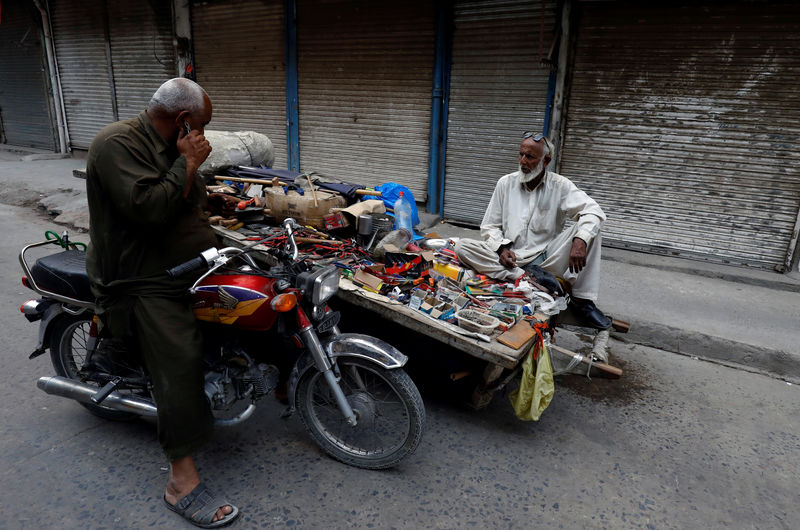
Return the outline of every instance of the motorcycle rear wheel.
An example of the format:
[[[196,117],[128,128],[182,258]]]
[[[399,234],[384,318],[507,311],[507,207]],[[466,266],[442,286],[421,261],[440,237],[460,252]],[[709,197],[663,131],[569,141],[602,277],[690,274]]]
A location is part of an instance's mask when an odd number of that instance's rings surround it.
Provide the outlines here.
[[[62,314],[53,321],[50,339],[50,345],[51,361],[57,374],[70,379],[88,384],[95,384],[87,381],[82,381],[78,374],[79,370],[83,367],[87,360],[89,334],[93,316],[90,312],[77,315]],[[103,406],[85,403],[79,403],[93,414],[104,419],[119,421],[125,421],[137,418],[138,414],[114,410]]]
[[[374,363],[358,358],[340,357],[337,362],[341,375],[340,385],[358,420],[358,424],[352,428],[346,421],[338,407],[327,382],[321,372],[313,369],[307,371],[298,383],[295,405],[306,428],[318,444],[332,457],[344,463],[366,469],[385,469],[393,466],[415,451],[421,440],[425,421],[425,411],[421,396],[410,377],[401,369],[388,370]]]

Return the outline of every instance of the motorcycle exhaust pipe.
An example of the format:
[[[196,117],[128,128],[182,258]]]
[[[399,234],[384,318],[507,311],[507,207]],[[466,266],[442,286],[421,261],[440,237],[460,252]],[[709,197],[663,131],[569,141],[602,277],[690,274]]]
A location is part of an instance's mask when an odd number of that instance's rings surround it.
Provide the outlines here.
[[[84,403],[96,405],[91,398],[98,392],[98,388],[60,376],[40,377],[37,382],[37,387],[48,394],[69,398]],[[118,392],[112,392],[101,402],[100,406],[123,412],[129,412],[149,417],[157,417],[157,407],[150,401],[136,396],[119,394]]]

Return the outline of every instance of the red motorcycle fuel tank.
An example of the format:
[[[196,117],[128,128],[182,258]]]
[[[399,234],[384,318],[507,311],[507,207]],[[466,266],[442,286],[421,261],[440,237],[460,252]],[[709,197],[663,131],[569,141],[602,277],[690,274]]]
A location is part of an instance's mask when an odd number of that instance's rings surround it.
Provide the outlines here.
[[[273,279],[243,274],[215,274],[204,279],[198,286],[193,299],[193,309],[195,317],[199,320],[231,326],[242,329],[256,331],[265,331],[271,328],[278,315],[270,306],[270,301],[276,296]]]

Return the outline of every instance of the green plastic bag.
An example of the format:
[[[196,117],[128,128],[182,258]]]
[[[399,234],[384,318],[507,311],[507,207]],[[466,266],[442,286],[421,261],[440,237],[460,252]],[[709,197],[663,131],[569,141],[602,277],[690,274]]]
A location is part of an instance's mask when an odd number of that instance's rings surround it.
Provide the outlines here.
[[[551,402],[554,394],[554,387],[553,372],[548,350],[540,336],[539,340],[535,341],[523,362],[523,369],[521,382],[519,388],[511,393],[509,397],[517,418],[527,421],[538,421],[541,415]]]

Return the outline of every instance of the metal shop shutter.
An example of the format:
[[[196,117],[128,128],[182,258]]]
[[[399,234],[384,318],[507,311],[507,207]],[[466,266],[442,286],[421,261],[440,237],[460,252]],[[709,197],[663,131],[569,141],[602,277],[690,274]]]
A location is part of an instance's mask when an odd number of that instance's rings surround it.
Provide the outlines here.
[[[797,52],[800,35],[800,5],[763,3],[649,6],[636,2],[628,4],[585,4],[580,26],[560,170],[599,201],[609,218],[604,228],[604,244],[711,261],[782,270],[789,263],[789,249],[797,222],[800,203],[800,150],[797,143],[800,132],[800,56]]]
[[[158,2],[141,2],[134,0],[98,0],[82,2],[70,2],[66,0],[51,0],[51,12],[56,52],[64,99],[71,147],[87,149],[100,128],[116,120],[132,118],[144,109],[151,96],[161,83],[176,75],[174,48],[172,44],[172,14],[170,5]],[[108,21],[108,36],[105,29],[106,16]]]
[[[136,116],[145,109],[153,93],[164,82],[176,76],[175,51],[173,46],[172,27],[172,10],[169,2],[146,2],[126,0],[108,0],[110,39],[112,55],[114,85],[119,119],[128,119]]]
[[[284,12],[282,0],[238,0],[226,2],[197,2],[193,5],[192,20],[196,74],[198,83],[207,91],[213,102],[213,116],[209,129],[236,131],[251,130],[267,135],[273,143],[276,158],[275,167],[287,168],[286,125],[286,88]]]
[[[454,6],[455,14],[448,118],[444,204],[444,216],[449,219],[475,224],[481,221],[498,179],[518,168],[518,150],[524,130],[542,131],[545,119],[550,70],[540,65],[540,58],[547,55],[554,36],[555,2],[527,1],[484,1],[457,1]],[[544,26],[544,37],[540,39],[542,22]]]
[[[30,2],[8,2],[3,5],[2,20],[0,27],[0,141],[11,145],[54,150],[55,146],[49,100],[47,94],[49,83],[46,78],[47,72],[41,35],[41,17]]]
[[[113,105],[103,21],[103,6],[101,2],[75,2],[68,0],[49,0],[55,47],[71,146],[87,150],[94,137],[101,128],[114,121]]]
[[[423,1],[394,2],[342,1],[299,1],[298,5],[299,125],[301,167],[305,171],[313,170],[365,185],[376,185],[391,181],[408,186],[417,201],[426,201],[434,45],[434,3]]]

